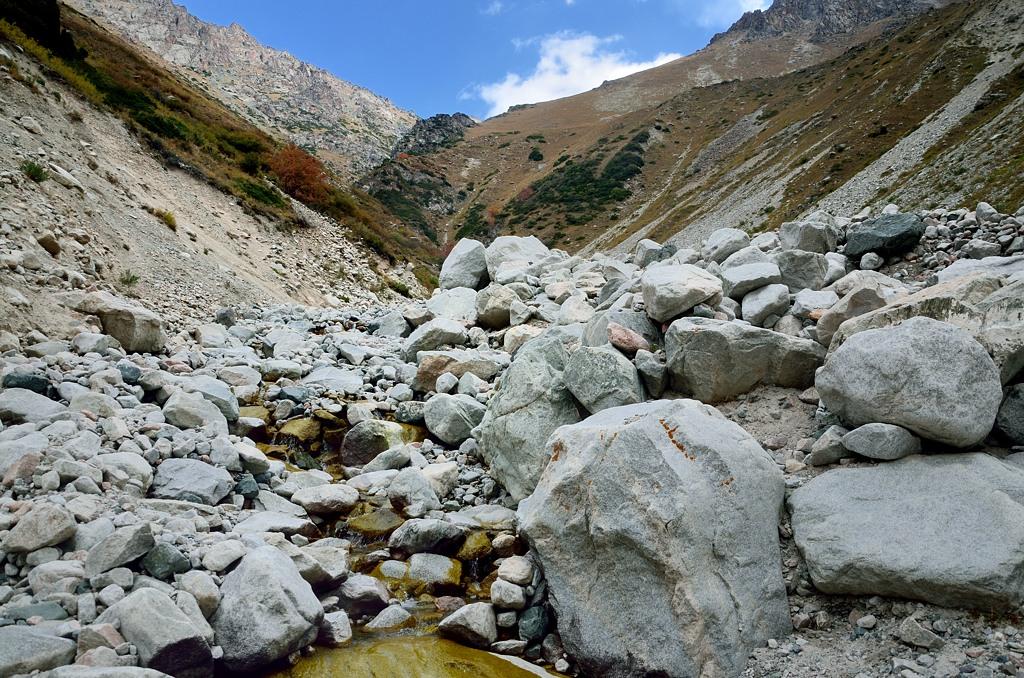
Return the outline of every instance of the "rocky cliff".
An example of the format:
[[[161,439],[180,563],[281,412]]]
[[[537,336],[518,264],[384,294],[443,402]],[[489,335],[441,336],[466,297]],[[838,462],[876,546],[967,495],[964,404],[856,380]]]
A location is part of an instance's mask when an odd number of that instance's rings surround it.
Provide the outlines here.
[[[265,46],[237,24],[224,27],[202,21],[171,0],[70,0],[67,4],[96,19],[132,41],[146,47],[180,69],[237,112],[270,131],[284,135],[303,147],[314,147],[326,162],[350,175],[359,175],[389,156],[396,143],[416,122],[416,115],[398,108],[385,98],[340,79],[326,71],[303,62],[288,53]]]
[[[777,0],[767,9],[747,12],[725,33],[716,35],[712,42],[726,36],[755,40],[795,33],[805,33],[818,40],[855,30],[873,22],[891,18],[909,16],[934,7],[948,4],[948,0]]]

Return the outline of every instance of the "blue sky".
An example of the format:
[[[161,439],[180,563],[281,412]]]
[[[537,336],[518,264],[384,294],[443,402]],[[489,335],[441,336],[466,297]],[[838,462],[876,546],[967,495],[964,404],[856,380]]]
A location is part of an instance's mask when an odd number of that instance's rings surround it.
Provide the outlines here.
[[[529,103],[565,96],[592,88],[604,80],[619,77],[701,49],[713,34],[724,29],[747,10],[767,7],[768,0],[371,0],[291,0],[176,0],[200,18],[221,25],[237,22],[263,43],[287,51],[342,78],[368,88],[425,117],[436,113],[462,111],[480,119],[501,112],[514,103]]]

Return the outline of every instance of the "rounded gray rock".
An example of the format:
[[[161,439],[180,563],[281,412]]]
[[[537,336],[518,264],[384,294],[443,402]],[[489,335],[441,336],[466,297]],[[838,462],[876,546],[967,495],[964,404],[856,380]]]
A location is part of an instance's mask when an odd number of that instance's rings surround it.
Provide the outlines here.
[[[879,422],[901,426],[924,438],[961,448],[977,444],[991,431],[1002,397],[999,370],[984,348],[967,332],[952,325],[925,317],[913,317],[895,326],[859,332],[848,339],[833,353],[817,376],[815,384],[823,404],[850,427]]]

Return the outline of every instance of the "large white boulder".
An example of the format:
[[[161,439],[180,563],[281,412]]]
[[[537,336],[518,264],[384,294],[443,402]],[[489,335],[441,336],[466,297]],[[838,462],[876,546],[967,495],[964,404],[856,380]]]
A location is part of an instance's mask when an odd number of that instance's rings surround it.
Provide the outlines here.
[[[691,400],[665,400],[606,409],[577,424],[559,428],[548,442],[550,461],[534,493],[519,505],[521,528],[542,563],[563,644],[586,674],[622,678],[640,675],[689,676],[729,676],[741,674],[750,650],[790,630],[785,588],[779,566],[778,519],[783,497],[782,473],[752,437],[713,408]]]

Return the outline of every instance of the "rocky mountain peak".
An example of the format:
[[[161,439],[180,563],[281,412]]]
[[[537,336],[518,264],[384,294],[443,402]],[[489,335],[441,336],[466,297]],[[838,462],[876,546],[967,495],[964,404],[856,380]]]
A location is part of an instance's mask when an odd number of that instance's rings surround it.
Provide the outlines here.
[[[942,0],[775,0],[767,10],[756,10],[747,12],[724,33],[717,34],[712,40],[712,43],[726,36],[733,36],[753,40],[779,36],[788,33],[804,32],[816,39],[824,39],[830,36],[845,33],[874,22],[898,16],[914,14],[947,3]]]
[[[454,114],[438,114],[426,119],[419,120],[397,145],[393,154],[395,156],[402,153],[413,155],[423,154],[452,144],[463,138],[466,129],[478,125],[471,117],[463,113]]]
[[[394,105],[387,99],[283,52],[263,45],[237,23],[224,27],[204,22],[170,0],[69,0],[68,5],[99,21],[134,43],[140,44],[172,64],[234,110],[264,129],[288,137],[300,146],[317,148],[322,158],[341,172],[354,176],[363,173],[389,156],[396,143],[416,122],[417,116]]]

